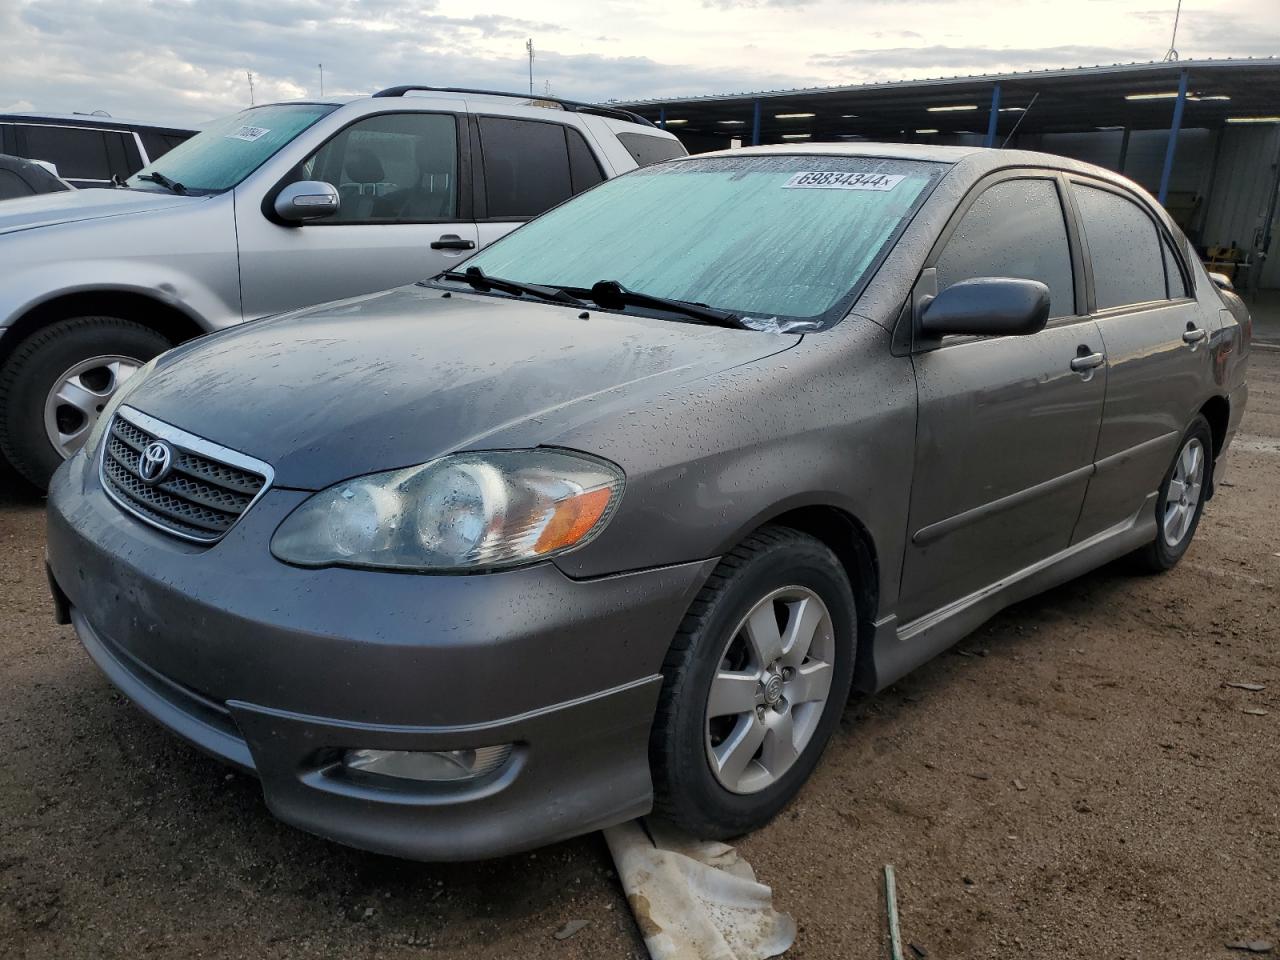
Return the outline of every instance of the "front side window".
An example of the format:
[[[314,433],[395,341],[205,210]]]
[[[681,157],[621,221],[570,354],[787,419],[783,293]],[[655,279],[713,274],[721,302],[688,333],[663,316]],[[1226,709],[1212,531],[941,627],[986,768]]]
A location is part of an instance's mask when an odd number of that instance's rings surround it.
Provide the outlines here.
[[[112,177],[112,166],[108,152],[107,134],[100,130],[28,124],[21,124],[16,127],[25,136],[25,156],[30,159],[42,160],[54,164],[62,178],[107,181]]]
[[[277,104],[255,108],[212,122],[200,133],[177,146],[130,178],[127,183],[131,188],[157,190],[165,189],[142,178],[154,171],[183,186],[187,192],[197,194],[214,193],[233,188],[316,121],[337,108],[330,104]]]
[[[322,222],[329,224],[409,223],[457,219],[458,173],[457,124],[452,114],[409,113],[372,116],[351,125],[332,138],[302,165],[302,179],[327,181],[337,187],[342,198],[338,213]]]
[[[701,158],[643,168],[598,186],[508,235],[466,262],[494,276],[567,288],[590,288],[596,281],[615,280],[634,291],[703,304],[747,316],[815,319],[826,326],[839,320],[946,167],[942,164],[857,157],[783,155]]]
[[[1159,235],[1152,218],[1134,202],[1108,190],[1073,183],[1072,187],[1088,244],[1094,279],[1096,305],[1099,310],[1166,299],[1166,285],[1164,256]]]
[[[1046,179],[1015,179],[1000,182],[984,191],[964,214],[936,263],[938,292],[962,280],[984,277],[1003,277],[1041,281],[1049,287],[1051,301],[1050,317],[1075,315],[1074,288],[1071,257],[1063,209],[1054,182]]]

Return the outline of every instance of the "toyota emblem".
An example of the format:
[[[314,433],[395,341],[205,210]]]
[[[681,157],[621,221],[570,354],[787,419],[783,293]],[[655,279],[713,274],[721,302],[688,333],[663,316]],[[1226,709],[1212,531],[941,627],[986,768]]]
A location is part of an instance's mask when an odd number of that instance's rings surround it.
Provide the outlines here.
[[[168,444],[156,439],[147,445],[140,456],[138,471],[140,479],[149,485],[154,485],[164,479],[170,471],[172,464],[172,451]]]

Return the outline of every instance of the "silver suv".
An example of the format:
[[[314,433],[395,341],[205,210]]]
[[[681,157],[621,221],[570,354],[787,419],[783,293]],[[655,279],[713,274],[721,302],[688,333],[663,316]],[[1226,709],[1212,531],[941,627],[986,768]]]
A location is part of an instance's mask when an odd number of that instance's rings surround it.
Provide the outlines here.
[[[685,154],[679,140],[632,113],[570,101],[454,88],[402,86],[350,101],[296,101],[259,106],[213,124],[125,181],[125,189],[59,194],[7,202],[0,215],[0,450],[20,473],[42,488],[60,462],[80,448],[110,397],[144,362],[178,342],[240,322],[313,304],[371,293],[434,275],[568,197],[645,163]]]

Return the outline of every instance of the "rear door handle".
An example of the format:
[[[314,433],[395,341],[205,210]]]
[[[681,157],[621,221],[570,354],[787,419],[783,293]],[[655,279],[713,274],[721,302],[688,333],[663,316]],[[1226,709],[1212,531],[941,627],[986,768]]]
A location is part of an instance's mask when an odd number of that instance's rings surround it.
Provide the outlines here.
[[[476,245],[474,241],[462,238],[457,235],[443,235],[437,240],[430,243],[430,248],[434,250],[470,250],[475,249]]]
[[[1105,354],[1098,352],[1079,355],[1070,360],[1070,369],[1075,372],[1082,373],[1092,370],[1102,365],[1105,361]]]
[[[1206,336],[1206,330],[1199,328],[1188,328],[1182,335],[1182,340],[1189,345],[1193,345],[1204,340]]]

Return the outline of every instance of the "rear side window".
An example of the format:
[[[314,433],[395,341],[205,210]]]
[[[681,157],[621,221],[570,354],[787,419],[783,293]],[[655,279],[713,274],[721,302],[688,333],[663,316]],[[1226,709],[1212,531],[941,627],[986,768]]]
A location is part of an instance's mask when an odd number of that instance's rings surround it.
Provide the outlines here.
[[[33,195],[35,191],[15,173],[9,170],[0,169],[0,200],[4,200]]]
[[[636,133],[620,133],[617,137],[640,167],[687,155],[685,148],[677,139]]]
[[[109,181],[113,172],[107,139],[108,135],[117,137],[116,150],[122,153],[117,134],[109,134],[94,129],[25,124],[17,125],[18,131],[25,139],[24,155],[29,158],[43,160],[54,164],[62,178]]]
[[[561,124],[494,117],[480,117],[480,126],[488,217],[492,219],[521,219],[535,216],[568,198],[574,192],[564,128]]]
[[[564,127],[568,150],[573,194],[579,193],[603,181],[605,178],[593,153],[580,133],[573,128]]]
[[[1184,298],[1190,296],[1184,276],[1179,266],[1178,258],[1167,238],[1162,236],[1168,294],[1169,298],[1173,299]]]
[[[1110,191],[1073,183],[1072,188],[1082,220],[1093,268],[1096,303],[1098,310],[1166,299],[1165,255],[1155,224],[1148,214],[1132,201]]]
[[[1049,287],[1051,300],[1050,315],[1054,317],[1075,315],[1075,304],[1072,265],[1063,209],[1054,181],[1040,179],[1014,179],[1000,182],[984,191],[964,214],[935,265],[939,292],[960,281],[983,277],[1004,277],[1041,281]]]

